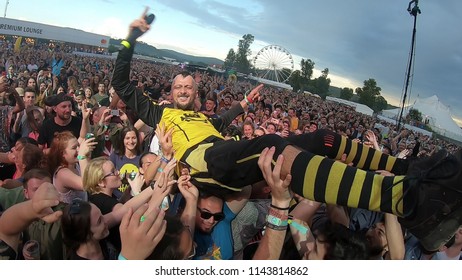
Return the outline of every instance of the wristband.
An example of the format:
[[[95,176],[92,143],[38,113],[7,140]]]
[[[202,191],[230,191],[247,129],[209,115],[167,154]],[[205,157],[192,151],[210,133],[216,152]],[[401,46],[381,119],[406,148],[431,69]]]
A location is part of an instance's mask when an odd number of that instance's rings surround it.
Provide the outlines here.
[[[268,214],[275,217],[279,218],[283,220],[288,220],[290,217],[288,215],[282,214],[271,208],[270,207]]]
[[[83,160],[87,158],[86,156],[78,155],[77,158],[79,160]]]
[[[249,99],[247,95],[245,95],[244,98],[244,100],[248,106],[252,105],[252,103]]]
[[[287,229],[287,225],[285,226],[277,226],[270,223],[266,223],[266,227],[273,230],[280,231],[285,231]]]
[[[168,164],[170,161],[171,160],[169,160],[163,156],[161,157],[161,161],[162,161]]]
[[[282,226],[287,227],[288,223],[288,220],[286,219],[282,219],[278,217],[274,216],[270,214],[269,213],[266,220],[267,224],[270,224],[276,226]]]
[[[306,235],[309,230],[310,229],[297,222],[292,219],[289,219],[288,222],[289,225],[304,235]]]
[[[118,260],[128,260],[120,253],[118,256]]]
[[[131,45],[128,41],[124,40],[121,42],[121,46],[122,45],[128,49],[132,46]]]
[[[283,210],[281,211],[285,210],[289,210],[290,208],[291,207],[286,207],[284,208],[278,207],[272,204],[270,204],[270,207],[278,210]]]

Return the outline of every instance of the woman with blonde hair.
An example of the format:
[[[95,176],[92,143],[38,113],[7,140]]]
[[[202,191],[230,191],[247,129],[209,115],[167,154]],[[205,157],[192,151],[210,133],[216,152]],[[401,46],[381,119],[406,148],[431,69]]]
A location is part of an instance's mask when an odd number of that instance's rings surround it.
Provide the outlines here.
[[[120,203],[112,193],[116,189],[122,185],[122,181],[120,177],[119,171],[115,168],[113,163],[106,157],[99,157],[90,161],[86,167],[83,178],[83,184],[89,195],[88,200],[97,207],[102,214],[106,215],[119,212],[129,208],[136,209],[149,200],[157,207],[159,206],[171,187],[174,181],[167,181],[168,175],[169,177],[177,163],[173,159],[164,169],[164,176],[157,181],[157,187],[148,187],[141,191],[141,189],[144,184],[144,177],[138,173],[136,176],[128,179],[132,192],[133,197],[124,204]],[[121,247],[119,228],[115,227],[110,229],[110,233],[108,239],[115,248],[120,251]]]
[[[118,170],[115,168],[113,163],[106,157],[98,157],[90,161],[86,167],[83,177],[83,183],[85,191],[88,193],[88,200],[99,208],[102,214],[104,215],[117,210],[123,207],[123,204],[113,195],[113,191],[122,185],[122,181]],[[137,208],[145,201],[138,196],[144,184],[144,177],[138,173],[135,176],[128,179],[132,192],[131,192],[134,197],[127,202],[126,205],[133,208]],[[116,248],[120,250],[120,235],[117,227],[110,230],[109,240]]]

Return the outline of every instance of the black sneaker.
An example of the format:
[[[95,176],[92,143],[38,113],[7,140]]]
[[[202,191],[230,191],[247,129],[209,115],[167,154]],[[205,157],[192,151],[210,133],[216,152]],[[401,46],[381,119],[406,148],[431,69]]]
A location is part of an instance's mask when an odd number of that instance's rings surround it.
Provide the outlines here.
[[[405,180],[408,180],[409,191],[417,196],[406,200],[410,202],[414,199],[414,205],[412,213],[409,216],[404,214],[404,218],[400,218],[401,225],[407,229],[420,240],[423,247],[429,251],[436,251],[452,237],[462,223],[462,155],[461,150],[454,155],[449,155],[444,149],[433,156],[413,162],[409,167],[408,174]]]

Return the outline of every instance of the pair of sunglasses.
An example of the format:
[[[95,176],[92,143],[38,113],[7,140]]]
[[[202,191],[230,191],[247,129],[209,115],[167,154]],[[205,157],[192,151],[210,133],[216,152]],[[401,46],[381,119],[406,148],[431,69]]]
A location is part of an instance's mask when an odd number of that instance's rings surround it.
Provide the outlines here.
[[[196,209],[198,209],[200,213],[200,217],[203,219],[207,220],[213,217],[215,221],[220,221],[224,219],[225,217],[224,213],[220,212],[221,213],[211,213],[203,210],[199,208]]]

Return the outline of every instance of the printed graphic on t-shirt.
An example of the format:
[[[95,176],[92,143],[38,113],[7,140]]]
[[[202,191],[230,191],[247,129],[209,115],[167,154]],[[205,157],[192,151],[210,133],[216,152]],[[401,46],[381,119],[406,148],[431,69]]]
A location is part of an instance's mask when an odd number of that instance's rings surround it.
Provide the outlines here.
[[[127,180],[131,180],[127,177],[129,177],[129,174],[133,172],[138,173],[139,171],[139,170],[137,166],[131,163],[126,163],[119,169],[121,178],[127,178]],[[129,186],[129,184],[127,183],[122,183],[122,184],[118,189],[119,191],[123,193]]]

